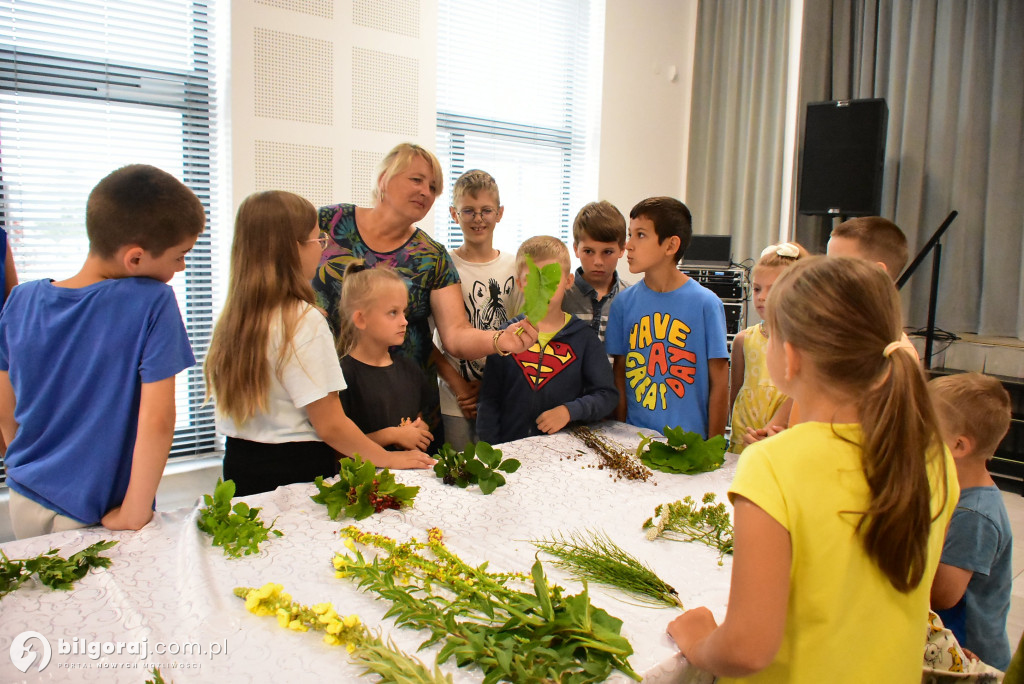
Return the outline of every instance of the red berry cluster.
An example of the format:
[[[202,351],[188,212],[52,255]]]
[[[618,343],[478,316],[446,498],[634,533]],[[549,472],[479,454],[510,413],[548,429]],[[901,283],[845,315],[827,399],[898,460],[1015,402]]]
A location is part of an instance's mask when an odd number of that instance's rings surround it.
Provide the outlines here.
[[[368,496],[368,501],[374,508],[377,513],[387,509],[392,509],[397,510],[401,508],[401,504],[395,497],[386,494],[380,495],[378,490],[379,486],[378,480],[374,479]],[[348,502],[350,505],[356,502],[358,495],[356,487],[350,487],[348,494]]]

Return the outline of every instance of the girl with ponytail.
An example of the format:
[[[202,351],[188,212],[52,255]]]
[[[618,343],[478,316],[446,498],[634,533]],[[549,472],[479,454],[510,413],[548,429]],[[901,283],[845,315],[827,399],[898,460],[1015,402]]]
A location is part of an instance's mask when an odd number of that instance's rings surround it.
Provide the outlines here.
[[[776,387],[800,404],[803,422],[745,449],[729,494],[734,507],[735,550],[728,610],[720,627],[706,607],[688,611],[670,624],[669,631],[690,663],[726,678],[737,677],[749,682],[920,682],[921,648],[928,611],[930,586],[941,554],[944,534],[959,494],[954,466],[942,444],[917,357],[903,351],[899,297],[888,276],[875,265],[851,258],[810,258],[790,267],[777,280],[767,301],[767,368]],[[869,647],[850,650],[868,640]]]

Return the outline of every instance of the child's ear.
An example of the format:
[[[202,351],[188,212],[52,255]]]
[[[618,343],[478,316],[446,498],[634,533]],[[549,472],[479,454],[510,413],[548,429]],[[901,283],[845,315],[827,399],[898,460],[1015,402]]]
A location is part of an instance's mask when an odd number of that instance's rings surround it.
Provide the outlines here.
[[[974,441],[970,436],[963,434],[959,434],[951,437],[947,445],[954,458],[962,458],[971,455],[974,450]]]
[[[503,216],[504,207],[503,206],[499,206],[496,211],[496,215],[495,222],[500,222]]]
[[[352,322],[355,328],[361,330],[366,330],[366,318],[364,312],[361,310],[356,310],[352,315]]]
[[[449,207],[450,214],[452,221],[458,224],[459,220],[456,209],[453,205]]]
[[[145,250],[140,245],[131,245],[121,249],[119,261],[127,273],[134,275],[141,263],[142,259],[145,254]]]
[[[677,236],[671,236],[662,243],[664,251],[667,255],[674,256],[677,252],[681,244],[681,239]]]
[[[574,241],[573,245],[573,249],[574,255],[578,258],[580,258],[579,251],[579,247],[578,243]]]

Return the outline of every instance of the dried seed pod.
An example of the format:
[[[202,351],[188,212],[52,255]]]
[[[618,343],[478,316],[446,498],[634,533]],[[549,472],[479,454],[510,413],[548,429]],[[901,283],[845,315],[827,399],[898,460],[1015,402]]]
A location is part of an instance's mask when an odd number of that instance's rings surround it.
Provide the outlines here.
[[[570,431],[572,435],[578,438],[588,447],[597,453],[602,458],[602,464],[598,466],[599,470],[607,467],[615,472],[615,479],[625,478],[631,480],[647,481],[652,475],[652,471],[637,460],[634,455],[623,449],[600,433],[585,426],[574,426]]]

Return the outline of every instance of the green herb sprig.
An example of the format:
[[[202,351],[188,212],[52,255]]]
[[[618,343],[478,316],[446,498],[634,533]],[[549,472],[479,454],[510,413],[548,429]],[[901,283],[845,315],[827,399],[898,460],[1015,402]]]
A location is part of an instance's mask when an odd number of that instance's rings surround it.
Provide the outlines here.
[[[586,683],[604,681],[615,668],[637,680],[641,679],[629,666],[627,659],[633,649],[621,633],[622,621],[591,605],[586,587],[579,595],[564,597],[562,588],[548,583],[539,560],[534,564],[530,578],[520,574],[487,572],[487,562],[474,568],[444,547],[439,530],[430,530],[427,545],[413,540],[404,543],[349,527],[341,533],[359,544],[375,548],[378,556],[368,561],[357,549],[350,555],[338,554],[333,561],[337,576],[350,578],[392,604],[385,617],[393,617],[399,626],[430,631],[430,636],[419,649],[441,642],[438,664],[454,658],[459,667],[475,665],[483,669],[485,684],[501,681]],[[532,592],[518,590],[510,584],[532,581]]]
[[[541,550],[559,559],[555,564],[569,572],[573,577],[615,587],[645,603],[681,608],[682,604],[675,589],[657,576],[651,568],[621,548],[605,534],[597,532],[579,533],[574,532],[567,537],[563,535],[533,542]]]
[[[552,297],[562,279],[561,265],[555,262],[546,265],[539,269],[530,255],[526,255],[527,273],[526,285],[523,292],[524,298],[523,312],[530,323],[535,326],[547,315]]]
[[[650,541],[660,537],[672,540],[701,543],[719,550],[719,566],[725,554],[733,554],[733,528],[729,513],[724,502],[715,504],[716,495],[710,492],[703,494],[702,506],[698,507],[691,496],[687,496],[681,501],[659,505],[655,508],[654,517],[646,519],[641,528],[648,530],[647,537]]]
[[[446,442],[435,456],[437,462],[434,466],[434,473],[446,484],[465,488],[472,484],[478,484],[483,494],[490,494],[498,487],[507,483],[502,472],[511,474],[517,471],[522,464],[514,458],[502,459],[502,452],[483,441],[468,444],[463,452],[459,452]]]
[[[259,552],[259,544],[267,540],[271,533],[278,537],[283,536],[281,531],[273,529],[274,523],[267,527],[259,517],[260,507],[251,507],[243,501],[230,505],[236,490],[236,484],[231,479],[224,481],[219,479],[212,495],[204,494],[205,507],[200,509],[196,526],[202,531],[213,536],[212,545],[222,547],[225,555],[235,558]]]
[[[38,556],[28,559],[9,559],[4,552],[0,550],[0,599],[16,590],[34,574],[43,585],[55,590],[71,590],[74,583],[86,575],[92,567],[109,567],[112,562],[110,558],[99,555],[101,551],[111,548],[119,542],[112,540],[95,543],[73,554],[67,559],[57,555],[59,550],[54,548]]]
[[[715,470],[722,466],[727,445],[725,438],[719,434],[705,441],[697,432],[684,432],[681,427],[672,428],[666,425],[663,432],[668,442],[662,442],[640,433],[641,440],[637,448],[637,457],[648,467],[670,473],[689,474],[696,474]]]
[[[147,679],[145,684],[168,684],[163,677],[159,668],[154,668],[149,671],[153,676],[152,680]]]
[[[341,458],[339,480],[331,485],[325,485],[322,475],[313,480],[320,493],[310,497],[313,501],[327,506],[328,514],[332,520],[347,517],[361,520],[387,509],[398,509],[411,506],[420,488],[416,486],[408,486],[398,483],[391,472],[385,468],[379,474],[371,461],[363,461],[357,454],[352,458]]]

